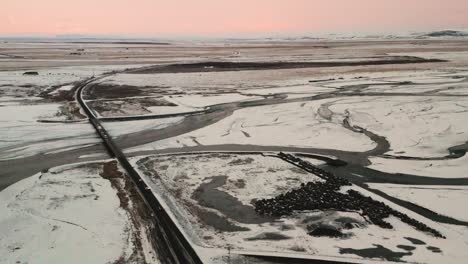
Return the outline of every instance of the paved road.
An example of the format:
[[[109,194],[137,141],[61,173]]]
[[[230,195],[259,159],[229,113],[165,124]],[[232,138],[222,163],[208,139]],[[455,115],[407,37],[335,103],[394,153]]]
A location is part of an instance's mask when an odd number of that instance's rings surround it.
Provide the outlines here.
[[[110,155],[118,160],[121,166],[126,170],[127,174],[135,184],[140,194],[148,206],[153,212],[154,218],[158,231],[156,235],[159,249],[158,253],[160,260],[166,263],[196,264],[203,263],[188,241],[172,220],[168,213],[164,209],[160,203],[138,173],[133,167],[119,147],[113,142],[112,138],[94,115],[92,111],[85,102],[82,97],[83,90],[91,86],[96,79],[90,79],[82,84],[77,90],[77,100],[81,107],[88,117],[90,122],[103,141],[105,147]]]

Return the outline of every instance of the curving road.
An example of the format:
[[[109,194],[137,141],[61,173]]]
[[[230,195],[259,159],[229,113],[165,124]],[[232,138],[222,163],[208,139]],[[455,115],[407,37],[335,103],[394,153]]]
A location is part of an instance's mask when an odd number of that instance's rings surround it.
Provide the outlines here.
[[[76,97],[78,102],[87,116],[89,120],[102,140],[104,145],[111,157],[115,157],[126,172],[126,175],[131,178],[138,190],[141,196],[147,205],[153,212],[154,220],[157,230],[156,234],[158,246],[158,255],[161,261],[173,263],[188,264],[202,264],[201,260],[189,242],[178,228],[172,219],[148,186],[130,163],[119,147],[115,144],[113,140],[101,123],[94,115],[92,111],[82,98],[83,91],[99,78],[94,78],[83,83],[77,90]]]

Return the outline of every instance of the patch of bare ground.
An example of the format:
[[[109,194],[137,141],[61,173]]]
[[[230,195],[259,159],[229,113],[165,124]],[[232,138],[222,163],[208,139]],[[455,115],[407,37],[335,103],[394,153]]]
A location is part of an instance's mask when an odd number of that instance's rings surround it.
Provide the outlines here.
[[[98,99],[111,99],[131,97],[141,96],[162,95],[170,94],[174,94],[174,91],[169,88],[171,87],[161,86],[136,86],[126,85],[104,84],[98,84],[90,87],[86,90],[84,95],[87,100]]]
[[[45,86],[36,85],[30,84],[19,85],[13,84],[2,84],[4,85],[0,85],[0,96],[9,96],[17,98],[24,98],[26,99],[30,97],[34,97],[40,95],[42,90],[45,89]]]
[[[70,102],[75,100],[75,95],[76,89],[79,87],[74,83],[65,83],[67,84],[54,85],[42,91],[41,92],[38,96],[55,102],[62,102],[66,101]],[[74,85],[72,86],[74,87],[69,90],[57,90],[60,88],[67,85]]]
[[[56,116],[65,116],[67,121],[73,121],[82,119],[87,118],[80,112],[80,108],[76,102],[68,102],[59,107],[59,111],[57,112]]]
[[[321,61],[315,62],[290,62],[292,61],[285,62],[281,61],[273,62],[218,62],[220,61],[191,63],[175,64],[143,68],[145,69],[131,72],[135,74],[174,73],[195,72],[212,72],[231,71],[254,70],[292,69],[305,68],[335,67],[352,66],[379,65],[406,64],[440,62],[444,62],[443,60],[433,59],[427,59],[409,56],[379,56],[381,57],[367,58],[356,61],[329,61],[325,62]]]
[[[145,254],[145,250],[151,250],[154,254],[150,254],[153,258],[157,255],[154,252],[158,252],[158,244],[154,235],[156,231],[155,228],[156,223],[155,223],[151,214],[151,210],[144,202],[131,179],[122,173],[118,166],[117,161],[111,161],[104,164],[102,171],[100,176],[110,181],[112,186],[117,192],[118,197],[120,201],[120,207],[122,208],[129,214],[131,222],[131,230],[129,230],[129,237],[133,246],[133,251],[128,255],[122,255],[119,259],[114,262],[115,264],[132,263],[154,263],[156,259],[147,259],[149,255]],[[152,248],[144,250],[142,240],[147,240]]]
[[[173,107],[178,105],[161,98],[130,98],[132,99],[112,100],[104,100],[94,101],[88,102],[88,105],[102,116],[107,117],[121,116],[130,115],[137,115],[148,114],[153,113],[146,108],[151,107],[155,107],[160,106]]]

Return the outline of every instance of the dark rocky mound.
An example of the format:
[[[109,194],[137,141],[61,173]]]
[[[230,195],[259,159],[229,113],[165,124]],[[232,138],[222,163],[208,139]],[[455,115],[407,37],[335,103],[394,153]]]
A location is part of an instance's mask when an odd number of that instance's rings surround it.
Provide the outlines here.
[[[314,227],[312,231],[308,232],[309,235],[319,237],[324,237],[322,236],[331,237],[336,237],[341,238],[345,236],[342,232],[335,227],[334,226],[324,225],[320,225],[322,226]]]
[[[29,72],[24,72],[23,75],[36,76],[40,74],[36,71],[27,71]]]
[[[408,224],[421,231],[431,233],[437,237],[443,237],[441,233],[414,219],[389,207],[382,202],[376,201],[354,190],[348,190],[346,193],[338,192],[342,186],[351,185],[346,179],[340,178],[309,163],[289,154],[280,153],[280,157],[322,178],[326,182],[309,182],[306,184],[302,183],[300,187],[270,199],[261,199],[254,202],[255,210],[258,214],[278,217],[290,215],[295,211],[319,210],[323,211],[327,210],[346,211],[351,211],[358,212],[372,223],[382,228],[389,229],[394,227],[383,219],[392,215],[398,218],[403,222]]]
[[[248,241],[265,240],[273,240],[271,241],[280,240],[284,240],[291,239],[291,237],[286,236],[279,233],[271,232],[265,232],[267,233],[262,233],[258,235],[253,237],[248,238],[244,239]]]
[[[426,248],[434,253],[442,253],[442,250],[440,248],[431,246],[430,246],[426,247]]]
[[[415,238],[408,237],[404,237],[404,238],[412,243],[412,244],[417,245],[424,245],[427,244],[423,241]]]
[[[407,245],[397,245],[397,249],[398,248],[408,251],[412,251],[416,249],[416,247]]]

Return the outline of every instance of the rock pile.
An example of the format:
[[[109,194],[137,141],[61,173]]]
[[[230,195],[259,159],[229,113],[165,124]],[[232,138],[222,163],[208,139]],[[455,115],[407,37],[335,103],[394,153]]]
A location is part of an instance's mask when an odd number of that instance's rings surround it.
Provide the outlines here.
[[[306,171],[311,173],[325,180],[331,185],[338,187],[338,189],[342,186],[350,186],[351,184],[348,180],[338,177],[333,174],[329,172],[319,168],[306,161],[303,160],[293,155],[280,152],[278,155],[280,158],[301,168]]]
[[[295,211],[310,210],[323,210],[350,211],[359,212],[365,218],[372,223],[382,228],[390,229],[394,226],[383,220],[391,215],[421,231],[430,233],[437,237],[443,237],[441,233],[414,219],[389,207],[382,202],[377,201],[365,196],[354,190],[348,190],[346,193],[338,192],[342,186],[351,185],[351,183],[345,179],[340,178],[292,155],[288,154],[280,153],[281,157],[326,180],[323,182],[314,182],[302,183],[300,188],[281,194],[274,198],[258,200],[255,203],[255,209],[258,214],[278,217],[290,215]]]

